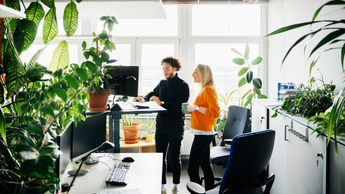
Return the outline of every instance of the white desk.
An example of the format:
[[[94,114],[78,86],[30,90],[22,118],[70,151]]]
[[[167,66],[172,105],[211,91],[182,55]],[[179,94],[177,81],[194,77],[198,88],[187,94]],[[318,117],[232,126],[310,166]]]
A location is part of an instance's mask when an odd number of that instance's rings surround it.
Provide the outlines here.
[[[119,160],[114,160],[104,154],[97,154],[92,156],[105,156],[98,159],[101,161],[96,164],[88,165],[83,168],[91,170],[90,172],[84,175],[77,177],[74,184],[70,190],[69,194],[98,194],[102,191],[107,192],[122,190],[129,190],[138,189],[141,194],[160,194],[161,192],[162,159],[162,153],[109,153],[107,154],[116,159],[121,159],[125,157],[131,157],[135,159],[135,162],[133,162],[130,180],[127,186],[108,186],[104,183],[106,179],[109,174],[110,170],[103,162],[107,163],[110,168],[112,168],[115,162],[119,162]],[[68,177],[67,182],[71,182],[73,177]]]

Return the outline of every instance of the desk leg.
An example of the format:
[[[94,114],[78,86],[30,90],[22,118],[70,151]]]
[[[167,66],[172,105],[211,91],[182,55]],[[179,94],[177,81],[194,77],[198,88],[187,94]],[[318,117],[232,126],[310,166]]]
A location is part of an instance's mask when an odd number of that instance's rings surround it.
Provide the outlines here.
[[[114,134],[110,134],[113,139],[112,138],[112,142],[113,142],[115,146],[113,152],[116,153],[120,153],[120,123],[121,115],[111,115],[112,117],[113,122],[111,122],[113,131],[112,133]]]
[[[109,142],[110,142],[114,143],[114,139],[113,135],[114,131],[114,125],[112,117],[112,115],[109,115],[108,126],[109,124],[109,132],[108,130]],[[114,153],[114,148],[110,149],[109,150],[110,153]]]

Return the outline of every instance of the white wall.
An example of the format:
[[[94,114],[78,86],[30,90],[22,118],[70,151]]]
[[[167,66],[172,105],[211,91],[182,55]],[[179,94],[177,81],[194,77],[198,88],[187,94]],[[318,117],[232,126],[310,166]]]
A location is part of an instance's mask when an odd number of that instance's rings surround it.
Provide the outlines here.
[[[292,44],[305,34],[310,33],[310,27],[303,27],[303,28],[272,36],[266,39],[267,41],[267,50],[268,92],[269,98],[275,98],[277,95],[277,82],[293,82],[297,84],[301,83],[306,84],[309,79],[309,72],[310,60],[306,63],[307,58],[304,54],[303,48],[307,41],[304,41],[292,51],[281,68],[281,61]],[[267,32],[269,33],[282,27],[297,23],[306,22],[311,20],[315,11],[322,5],[328,1],[326,0],[270,0],[267,7],[268,13],[268,27]],[[319,61],[313,69],[312,76],[318,78],[322,78],[317,71],[318,67],[323,75],[324,82],[329,84],[332,79],[334,84],[337,86],[336,91],[345,86],[342,82],[342,78],[345,74],[341,74],[340,48],[339,50],[331,51],[322,55]],[[322,10],[319,15],[319,20],[330,19],[336,20],[343,18],[340,11],[334,11],[340,9],[339,5]],[[309,42],[314,44],[322,39],[316,36]],[[311,29],[313,30],[318,29],[316,25]]]

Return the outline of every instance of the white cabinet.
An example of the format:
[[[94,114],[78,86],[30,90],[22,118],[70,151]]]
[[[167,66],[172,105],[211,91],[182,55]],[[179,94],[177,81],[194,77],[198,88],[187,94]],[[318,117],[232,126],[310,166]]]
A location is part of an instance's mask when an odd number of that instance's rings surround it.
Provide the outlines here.
[[[263,130],[268,129],[269,114],[269,110],[260,100],[260,102],[257,100],[253,100],[252,103],[252,131],[259,131]]]
[[[269,166],[269,174],[274,173],[276,177],[273,185],[271,191],[272,194],[304,194],[308,193],[313,194],[320,194],[324,192],[325,185],[324,182],[325,157],[326,155],[324,150],[326,138],[322,137],[316,138],[316,133],[311,135],[313,130],[307,128],[306,124],[308,120],[304,118],[287,115],[278,114],[277,118],[270,118],[275,112],[266,107],[266,113],[270,114],[267,118],[267,127],[276,131],[275,144]],[[265,103],[253,102],[253,125],[252,127],[253,131],[259,131],[264,129],[260,120],[260,119],[265,113],[263,112]]]
[[[275,142],[274,147],[269,166],[269,174],[275,173],[275,180],[272,187],[271,192],[273,194],[288,194],[287,173],[288,169],[287,164],[287,146],[285,140],[284,125],[286,125],[288,121],[285,117],[281,116],[279,116],[275,118],[275,122],[270,122],[270,124],[269,128],[274,130],[276,131]]]
[[[324,146],[324,140],[323,136],[316,138],[316,133],[311,135],[312,130],[303,125],[291,120],[292,122],[291,131],[287,132],[287,137],[288,141],[286,141],[287,153],[287,179],[288,189],[289,193],[304,193],[323,194],[323,172],[324,156],[325,156],[323,148]]]

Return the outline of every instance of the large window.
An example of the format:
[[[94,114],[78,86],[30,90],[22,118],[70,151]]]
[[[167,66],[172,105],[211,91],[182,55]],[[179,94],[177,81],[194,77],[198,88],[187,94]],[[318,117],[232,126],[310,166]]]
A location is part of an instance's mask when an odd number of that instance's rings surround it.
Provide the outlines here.
[[[155,87],[161,79],[164,79],[160,64],[161,60],[168,56],[173,56],[179,58],[182,62],[183,67],[179,76],[191,85],[191,95],[190,102],[194,102],[194,98],[197,93],[194,87],[192,73],[197,64],[201,63],[210,65],[213,71],[216,83],[217,93],[225,95],[238,88],[238,84],[239,78],[237,74],[242,67],[234,64],[231,59],[239,56],[231,51],[231,48],[235,48],[242,53],[247,40],[250,45],[250,57],[264,56],[262,34],[262,30],[266,29],[265,24],[262,18],[265,18],[264,5],[226,5],[222,4],[216,5],[195,5],[163,5],[168,19],[118,19],[119,24],[115,26],[113,33],[113,40],[116,46],[116,50],[110,53],[110,58],[118,60],[114,65],[126,65],[139,66],[140,72],[139,77],[139,95],[144,95]],[[80,64],[84,59],[82,54],[81,43],[84,39],[91,45],[92,36],[92,32],[100,32],[102,28],[103,23],[96,20],[81,20],[80,25],[78,27],[77,35],[68,38],[60,36],[47,47],[45,53],[39,60],[42,64],[49,65],[51,58],[51,54],[62,38],[67,39],[69,43],[70,63],[74,62]],[[37,50],[43,47],[40,36],[35,43],[29,50],[33,53],[25,53],[20,56],[27,61],[33,54]],[[264,63],[253,69],[254,75],[262,78],[265,85],[264,73],[263,73]],[[243,87],[242,92],[246,91],[250,86]]]
[[[261,36],[261,5],[194,5],[192,11],[192,34],[196,36]]]

